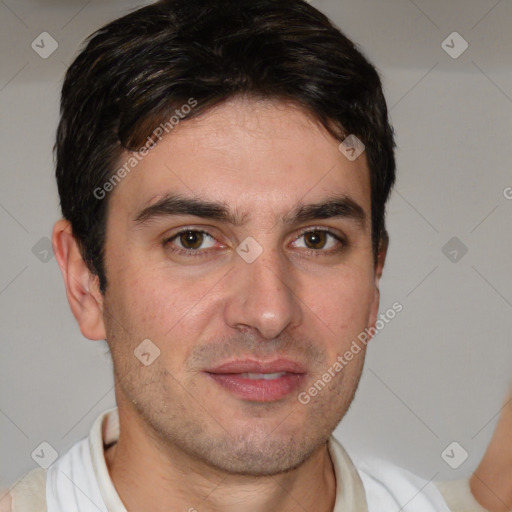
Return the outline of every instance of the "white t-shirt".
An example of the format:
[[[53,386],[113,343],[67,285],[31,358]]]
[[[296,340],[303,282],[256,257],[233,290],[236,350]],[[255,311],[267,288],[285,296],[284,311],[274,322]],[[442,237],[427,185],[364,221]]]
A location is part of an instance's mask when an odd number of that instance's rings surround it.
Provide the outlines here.
[[[101,413],[92,427],[89,437],[78,442],[65,454],[52,464],[47,470],[46,487],[47,512],[126,512],[126,509],[117,493],[109,474],[104,456],[104,447],[114,443],[119,435],[119,421],[117,407]],[[360,512],[450,512],[435,484],[426,481],[404,470],[384,461],[378,460],[367,461],[355,468],[350,458],[336,439],[332,436],[329,441],[329,449],[335,472],[337,484],[337,492],[334,512],[345,512],[350,509]]]

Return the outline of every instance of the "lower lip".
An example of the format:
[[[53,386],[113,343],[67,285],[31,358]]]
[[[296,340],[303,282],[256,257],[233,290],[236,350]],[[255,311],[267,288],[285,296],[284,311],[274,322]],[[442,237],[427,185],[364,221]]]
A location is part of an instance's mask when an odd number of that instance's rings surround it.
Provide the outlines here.
[[[241,374],[223,374],[207,373],[218,384],[238,397],[248,401],[265,402],[270,402],[279,400],[284,398],[297,389],[305,378],[305,374],[301,374],[289,373],[274,379],[269,380],[261,379],[250,379],[239,375]]]

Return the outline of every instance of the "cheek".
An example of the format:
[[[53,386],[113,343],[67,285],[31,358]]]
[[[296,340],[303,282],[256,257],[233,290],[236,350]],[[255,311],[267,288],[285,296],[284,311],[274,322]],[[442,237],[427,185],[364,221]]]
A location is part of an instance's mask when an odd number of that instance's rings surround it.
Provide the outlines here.
[[[135,261],[123,266],[123,274],[119,274],[109,281],[110,290],[109,303],[117,315],[122,315],[121,319],[125,325],[130,326],[130,336],[154,339],[156,343],[166,344],[177,338],[184,341],[185,335],[184,331],[193,336],[195,331],[201,329],[201,321],[208,317],[205,310],[211,301],[209,296],[205,297],[205,293],[215,284],[208,279],[197,280],[188,278],[182,273],[171,273],[160,265],[137,265]]]
[[[156,282],[148,279],[144,281],[138,279],[132,282],[127,282],[124,291],[124,309],[130,323],[140,330],[144,330],[146,336],[152,336],[156,339],[161,339],[173,328],[186,313],[187,304],[182,297],[178,297],[175,288],[168,283]]]
[[[107,274],[108,280],[106,299],[106,304],[109,310],[115,318],[125,329],[125,333],[129,338],[149,337],[158,334],[153,329],[149,330],[150,327],[157,327],[162,320],[166,318],[165,311],[173,311],[175,305],[171,299],[172,295],[165,289],[170,285],[155,278],[147,266],[137,265],[135,261],[125,259],[124,261],[120,261],[113,271]]]
[[[369,318],[375,290],[372,278],[366,274],[354,272],[341,272],[331,274],[327,285],[321,287],[307,286],[309,290],[303,300],[309,306],[320,322],[328,326],[332,332],[337,333],[357,334],[366,327]]]

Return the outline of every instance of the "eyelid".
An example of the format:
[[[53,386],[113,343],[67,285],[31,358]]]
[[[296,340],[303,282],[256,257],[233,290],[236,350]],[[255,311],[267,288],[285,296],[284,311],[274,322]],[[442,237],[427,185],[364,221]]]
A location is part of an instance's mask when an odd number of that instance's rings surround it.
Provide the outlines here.
[[[171,242],[177,238],[181,235],[188,232],[193,232],[200,233],[209,237],[219,243],[215,236],[205,229],[194,227],[185,227],[176,232],[171,235],[164,237],[163,242],[164,244],[170,242]],[[193,252],[197,252],[200,250],[196,250]]]
[[[340,244],[341,244],[341,248],[335,249],[326,250],[318,249],[319,250],[312,249],[308,249],[310,252],[327,254],[340,251],[348,245],[348,241],[345,235],[332,228],[327,227],[315,226],[308,226],[310,227],[303,228],[298,235],[294,239],[294,241],[309,233],[320,232],[325,233],[331,236]]]
[[[331,235],[340,239],[345,242],[345,238],[343,234],[337,230],[333,228],[325,226],[310,226],[302,229],[299,234],[296,238],[302,236],[307,233],[314,232],[325,232]]]
[[[325,232],[337,238],[344,243],[347,243],[346,238],[343,234],[332,228],[324,226],[310,226],[301,229],[299,233],[294,239],[295,240],[299,238],[305,234],[311,232]],[[204,228],[195,227],[195,226],[181,228],[176,232],[171,235],[164,237],[164,242],[170,241],[174,239],[178,236],[188,231],[190,231],[202,233],[215,239],[215,236],[208,231]]]
[[[178,255],[191,256],[201,256],[210,254],[212,250],[224,249],[227,247],[216,239],[217,238],[204,228],[189,226],[181,228],[176,232],[171,235],[164,238],[162,243],[165,246],[172,242],[182,234],[190,231],[203,234],[220,244],[218,248],[210,247],[203,249],[185,249],[175,245],[171,250]],[[331,236],[338,242],[338,247],[326,250],[318,249],[300,248],[301,250],[318,256],[338,253],[348,246],[348,242],[345,235],[332,228],[325,226],[309,226],[301,229],[298,235],[295,236],[292,243],[309,233],[321,232]]]

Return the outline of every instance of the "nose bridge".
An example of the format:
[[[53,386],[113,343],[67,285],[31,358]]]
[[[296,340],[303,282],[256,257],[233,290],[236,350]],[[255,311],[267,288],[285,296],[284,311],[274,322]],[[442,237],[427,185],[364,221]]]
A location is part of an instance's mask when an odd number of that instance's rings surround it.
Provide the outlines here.
[[[300,304],[291,285],[292,279],[292,269],[284,257],[277,249],[261,247],[259,256],[254,259],[245,259],[243,250],[249,247],[244,247],[242,243],[238,250],[240,257],[236,264],[236,270],[232,276],[233,290],[226,308],[226,321],[232,328],[251,327],[257,329],[262,337],[269,339],[277,337],[282,331],[291,325],[297,325],[301,319]]]

